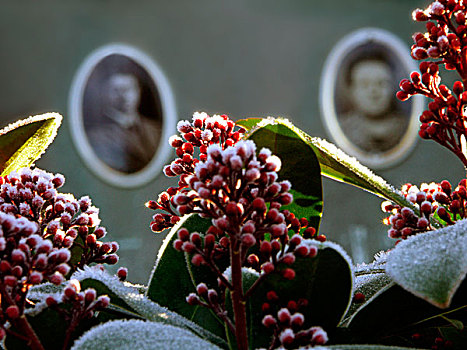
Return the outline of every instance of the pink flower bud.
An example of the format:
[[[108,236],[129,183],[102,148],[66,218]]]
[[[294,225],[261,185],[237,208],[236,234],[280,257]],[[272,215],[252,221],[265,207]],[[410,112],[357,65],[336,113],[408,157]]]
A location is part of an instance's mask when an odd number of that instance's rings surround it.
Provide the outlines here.
[[[88,304],[92,303],[96,298],[97,296],[96,290],[90,288],[85,290],[85,302]]]
[[[74,299],[77,293],[77,291],[71,286],[67,286],[64,290],[64,295],[66,298],[66,299],[70,300]]]
[[[275,268],[273,263],[271,262],[265,262],[261,267],[264,273],[267,274],[268,274],[274,271]]]
[[[0,263],[0,272],[5,273],[10,271],[11,269],[11,264],[6,260],[2,260]]]
[[[256,238],[251,234],[243,234],[241,240],[242,238],[242,241],[243,245],[247,248],[254,246],[256,242]]]
[[[50,307],[58,304],[57,300],[52,296],[48,296],[46,299],[46,303],[48,307]]]
[[[86,237],[86,243],[90,246],[94,246],[96,244],[97,240],[95,235],[93,234],[91,234]]]
[[[31,284],[39,284],[41,283],[43,279],[43,275],[39,272],[37,271],[33,271],[30,275],[29,280]]]
[[[105,263],[106,263],[110,265],[114,265],[114,264],[118,263],[119,259],[118,255],[114,254],[113,254],[106,256]]]
[[[313,245],[309,247],[309,252],[308,256],[311,258],[316,257],[318,253],[318,248],[315,246]]]
[[[313,344],[318,345],[323,345],[328,341],[328,337],[327,334],[322,328],[318,327],[313,327],[313,335],[311,340]]]
[[[12,287],[16,286],[18,281],[18,279],[14,276],[8,275],[4,277],[4,281],[5,285]]]
[[[192,257],[191,261],[194,266],[199,266],[205,263],[205,260],[201,254],[196,254]]]
[[[14,249],[11,254],[12,261],[16,262],[17,263],[21,263],[26,260],[26,256],[22,250],[18,249]]]
[[[69,272],[71,268],[70,267],[70,266],[65,263],[61,263],[63,264],[58,265],[56,269],[56,271],[64,276],[66,276]]]
[[[267,315],[263,317],[262,323],[265,327],[270,328],[274,327],[276,325],[276,321],[274,317],[271,315]]]
[[[185,252],[190,253],[194,252],[196,250],[196,246],[192,243],[187,241],[188,242],[184,242],[182,246],[182,250]]]
[[[431,8],[431,13],[432,15],[441,16],[443,15],[445,11],[445,7],[440,2],[436,1],[432,3]]]
[[[127,279],[128,273],[128,269],[124,267],[120,267],[117,272],[117,276],[120,280],[121,281],[125,281]]]
[[[282,271],[282,273],[283,277],[288,280],[293,280],[295,277],[295,272],[294,270],[290,268],[287,268]]]
[[[295,338],[295,336],[293,330],[289,328],[288,328],[284,330],[280,333],[279,339],[282,344],[287,346],[288,345],[292,344]]]
[[[265,255],[269,257],[272,251],[272,247],[270,242],[265,240],[261,242],[260,247],[260,252]]]
[[[277,314],[279,322],[285,324],[289,324],[291,317],[290,311],[286,308],[281,308],[278,312]]]
[[[209,289],[208,292],[208,299],[210,303],[214,305],[217,304],[218,300],[218,296],[217,292],[213,289]]]
[[[274,291],[270,291],[268,292],[267,292],[266,296],[267,300],[272,301],[277,301],[279,298],[276,292]]]
[[[110,298],[106,295],[101,295],[103,296],[99,296],[97,300],[97,307],[101,308],[105,308],[109,306],[110,302]]]
[[[199,305],[200,301],[198,296],[194,293],[190,293],[187,297],[186,300],[188,304],[194,306]]]
[[[5,311],[8,318],[12,320],[13,320],[17,319],[20,315],[20,312],[18,306],[14,305],[10,305],[12,306],[7,307]]]
[[[291,253],[286,253],[282,258],[282,262],[286,264],[287,265],[292,265],[295,261],[295,255]]]
[[[261,175],[260,171],[256,168],[251,168],[253,169],[248,169],[245,174],[245,177],[246,181],[250,182],[250,183],[255,181],[259,179]]]
[[[296,313],[291,316],[291,325],[297,327],[301,327],[303,324],[305,319],[303,314],[300,313]]]
[[[266,211],[266,206],[265,202],[263,198],[258,197],[253,200],[252,205],[253,209],[259,212],[263,212]]]

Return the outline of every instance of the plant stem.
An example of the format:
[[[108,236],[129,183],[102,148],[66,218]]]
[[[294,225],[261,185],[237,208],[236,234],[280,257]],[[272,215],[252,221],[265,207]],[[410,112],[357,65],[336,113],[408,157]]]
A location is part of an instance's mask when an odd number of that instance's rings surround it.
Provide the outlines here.
[[[246,313],[246,303],[243,296],[242,273],[242,263],[238,239],[232,235],[230,248],[231,264],[231,271],[233,290],[231,290],[231,294],[234,314],[235,326],[235,333],[237,344],[239,350],[248,350],[247,324]]]
[[[34,331],[24,315],[23,315],[17,319],[13,322],[14,326],[20,330],[28,339],[28,346],[33,350],[45,350],[40,341],[37,335]]]

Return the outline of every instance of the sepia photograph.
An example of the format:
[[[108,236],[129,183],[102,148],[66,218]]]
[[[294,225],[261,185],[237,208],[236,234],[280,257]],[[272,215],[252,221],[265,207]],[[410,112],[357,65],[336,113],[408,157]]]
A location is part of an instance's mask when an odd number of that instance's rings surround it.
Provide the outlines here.
[[[161,141],[166,130],[174,128],[175,121],[173,101],[168,84],[160,71],[154,63],[142,53],[132,48],[120,45],[104,47],[92,54],[83,64],[75,79],[72,91],[71,121],[73,125],[72,130],[76,146],[92,171],[98,169],[97,175],[104,174],[103,179],[119,185],[137,186],[148,181],[150,177],[160,173],[162,166],[161,160],[168,147]]]
[[[323,121],[333,141],[345,151],[367,165],[377,168],[389,167],[402,159],[412,148],[416,139],[418,123],[418,118],[422,111],[423,101],[415,98],[411,103],[403,103],[395,97],[400,80],[416,68],[410,60],[410,56],[402,49],[406,46],[399,39],[388,32],[372,28],[365,28],[350,34],[338,42],[327,59],[321,81],[322,88],[320,102]]]

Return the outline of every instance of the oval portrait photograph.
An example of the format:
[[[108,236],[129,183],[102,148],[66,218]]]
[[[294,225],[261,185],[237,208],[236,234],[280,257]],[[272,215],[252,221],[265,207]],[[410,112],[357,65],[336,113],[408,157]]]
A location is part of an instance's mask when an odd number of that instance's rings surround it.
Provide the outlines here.
[[[72,136],[78,151],[90,169],[105,181],[120,187],[136,187],[148,182],[160,173],[167,157],[169,148],[164,141],[174,129],[176,117],[173,96],[168,83],[162,72],[152,60],[141,51],[127,45],[113,44],[102,47],[89,55],[78,70],[73,82],[69,99]]]
[[[410,50],[396,37],[389,32],[374,28],[364,28],[347,35],[336,44],[326,61],[321,80],[320,99],[321,114],[325,127],[335,143],[347,153],[355,157],[365,165],[378,169],[390,167],[403,159],[413,147],[417,138],[418,118],[423,110],[423,98],[416,96],[409,101],[412,103],[402,103],[396,98],[399,82],[417,68],[409,54]]]

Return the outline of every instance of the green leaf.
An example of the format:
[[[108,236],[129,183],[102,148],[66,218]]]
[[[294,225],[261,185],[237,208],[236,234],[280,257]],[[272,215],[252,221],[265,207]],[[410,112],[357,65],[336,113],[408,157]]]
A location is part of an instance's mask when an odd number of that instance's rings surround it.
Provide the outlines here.
[[[74,350],[121,350],[136,349],[140,350],[153,349],[177,350],[186,349],[193,349],[214,350],[220,348],[198,337],[189,331],[176,327],[156,322],[146,322],[135,320],[128,321],[115,321],[106,323],[90,330],[77,340],[71,349]]]
[[[268,118],[259,122],[257,118],[238,121],[240,125],[250,130],[247,135],[255,133],[257,129],[273,124],[285,125],[291,129],[313,149],[319,162],[321,170],[321,174],[337,181],[346,183],[363,189],[383,198],[391,200],[398,204],[413,208],[413,204],[406,200],[394,187],[390,185],[383,179],[375,174],[369,169],[361,164],[354,158],[346,154],[331,143],[316,137],[312,137],[292,125],[288,120],[279,118],[278,119]],[[300,158],[295,155],[295,158]]]
[[[445,316],[441,316],[444,320],[448,321],[452,326],[458,330],[462,331],[464,329],[464,325],[462,321],[454,319],[451,319]]]
[[[406,290],[440,308],[447,308],[451,303],[452,297],[464,279],[467,273],[467,219],[448,227],[413,236],[397,245],[388,257],[386,270],[393,280]]]
[[[387,256],[387,252],[381,252],[375,255],[375,260],[369,264],[358,264],[354,269],[354,295],[357,293],[362,293],[365,297],[366,302],[374,295],[390,284],[393,283],[391,279],[385,272],[385,265]],[[349,320],[365,303],[357,302],[352,300],[350,307],[345,317],[340,326],[345,326]]]
[[[250,130],[263,120],[263,118],[259,117],[254,117],[250,118],[237,120],[235,123],[238,125],[243,127],[247,130]]]
[[[313,149],[305,140],[300,130],[284,120],[268,120],[259,122],[247,135],[247,138],[253,140],[256,144],[258,149],[264,147],[268,148],[277,156],[282,160],[282,166],[278,176],[282,180],[289,180],[292,184],[292,193],[294,197],[293,203],[282,208],[292,211],[297,217],[303,217],[307,218],[312,226],[318,229],[321,218],[323,205],[322,198],[322,186],[320,165]]]
[[[201,337],[219,345],[224,346],[225,342],[220,338],[188,319],[152,301],[142,294],[140,294],[138,288],[127,283],[122,283],[114,276],[112,276],[96,267],[93,268],[85,267],[85,270],[76,273],[71,277],[80,280],[83,288],[92,287],[102,293],[108,294],[111,299],[111,303],[125,309],[130,313],[134,313],[135,318],[139,317],[152,321],[160,322],[187,329]]]
[[[5,176],[14,171],[24,167],[30,167],[45,151],[55,137],[62,120],[62,116],[57,113],[48,113],[39,115],[22,120],[8,126],[0,131],[0,166],[1,176]]]
[[[184,253],[177,251],[173,248],[173,243],[177,238],[177,232],[180,228],[185,227],[191,232],[198,232],[203,233],[210,227],[210,220],[201,218],[196,214],[183,217],[177,225],[173,227],[165,239],[159,251],[154,269],[151,275],[147,292],[147,297],[151,300],[183,316],[200,325],[211,332],[221,337],[225,337],[224,329],[223,325],[210,310],[203,307],[196,307],[189,305],[186,301],[186,297],[191,293],[196,292],[195,284],[189,271]],[[207,276],[213,276],[205,271],[206,267],[201,267],[196,269],[194,273],[201,275],[204,283]]]
[[[348,329],[353,332],[354,339],[353,343],[364,342],[377,342],[384,339],[387,343],[392,338],[398,340],[404,333],[409,339],[411,334],[416,332],[417,327],[423,329],[423,324],[436,319],[440,320],[445,323],[441,316],[452,315],[456,317],[457,313],[464,311],[466,306],[467,287],[467,283],[463,283],[453,300],[451,308],[441,311],[440,309],[408,292],[395,283],[391,283],[382,289],[366,302],[353,316],[348,324]]]
[[[287,266],[280,266],[277,270],[266,276],[259,288],[253,293],[250,305],[253,320],[252,321],[253,332],[252,339],[254,347],[268,347],[271,337],[270,331],[263,326],[261,321],[265,314],[261,311],[261,306],[266,300],[266,293],[272,290],[276,292],[280,300],[274,303],[279,307],[285,307],[289,300],[297,301],[302,298],[308,300],[308,305],[299,311],[305,315],[305,326],[320,326],[327,331],[333,330],[339,323],[347,311],[352,297],[353,281],[351,260],[340,246],[331,242],[322,243],[312,240],[306,240],[305,243],[319,246],[318,255],[313,258],[305,257],[296,259],[295,263],[290,267],[295,270],[296,275],[294,279],[290,281],[284,279],[279,272]]]

